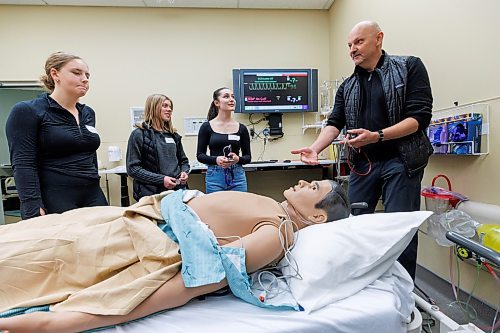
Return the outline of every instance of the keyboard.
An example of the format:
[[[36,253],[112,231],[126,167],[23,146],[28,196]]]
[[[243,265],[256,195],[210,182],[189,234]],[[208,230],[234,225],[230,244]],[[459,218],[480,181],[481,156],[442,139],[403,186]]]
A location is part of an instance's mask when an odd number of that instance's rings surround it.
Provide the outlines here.
[[[247,164],[260,164],[275,163],[279,161],[276,160],[261,160],[257,161],[252,161],[249,163]]]

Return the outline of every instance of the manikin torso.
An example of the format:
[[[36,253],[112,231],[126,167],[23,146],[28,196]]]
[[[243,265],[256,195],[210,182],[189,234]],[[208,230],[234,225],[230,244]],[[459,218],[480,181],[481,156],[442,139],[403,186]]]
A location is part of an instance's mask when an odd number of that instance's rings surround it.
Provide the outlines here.
[[[234,236],[243,237],[253,232],[262,227],[271,225],[278,236],[277,230],[283,218],[287,218],[286,213],[278,202],[270,198],[246,192],[221,191],[198,197],[192,199],[187,203],[198,215],[202,221],[208,225],[216,237],[229,237]],[[234,238],[220,239],[218,243],[222,245],[235,240]]]

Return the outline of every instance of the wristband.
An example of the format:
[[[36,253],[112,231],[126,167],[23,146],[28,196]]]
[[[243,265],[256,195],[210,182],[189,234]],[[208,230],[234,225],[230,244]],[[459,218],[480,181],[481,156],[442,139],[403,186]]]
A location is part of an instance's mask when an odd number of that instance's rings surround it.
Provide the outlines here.
[[[384,134],[383,130],[379,130],[378,133],[379,137],[378,142],[380,142],[384,140]]]

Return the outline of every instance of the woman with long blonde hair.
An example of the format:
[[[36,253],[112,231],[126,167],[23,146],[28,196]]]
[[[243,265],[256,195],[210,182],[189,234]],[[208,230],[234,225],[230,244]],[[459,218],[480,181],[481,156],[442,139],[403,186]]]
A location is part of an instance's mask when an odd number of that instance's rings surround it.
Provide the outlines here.
[[[145,105],[145,119],[142,124],[138,124],[129,137],[126,162],[128,175],[133,179],[133,196],[137,200],[144,196],[160,193],[166,190],[175,190],[181,188],[186,188],[190,169],[189,162],[182,145],[181,137],[174,128],[172,121],[173,103],[170,98],[162,94],[155,94],[148,96]]]

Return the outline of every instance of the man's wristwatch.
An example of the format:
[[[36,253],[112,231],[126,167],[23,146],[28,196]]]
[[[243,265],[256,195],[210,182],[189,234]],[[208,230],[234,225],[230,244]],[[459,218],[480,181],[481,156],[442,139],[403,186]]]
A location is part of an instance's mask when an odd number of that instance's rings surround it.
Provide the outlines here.
[[[384,140],[384,134],[383,130],[378,130],[378,133],[379,137],[378,142],[380,142]]]

